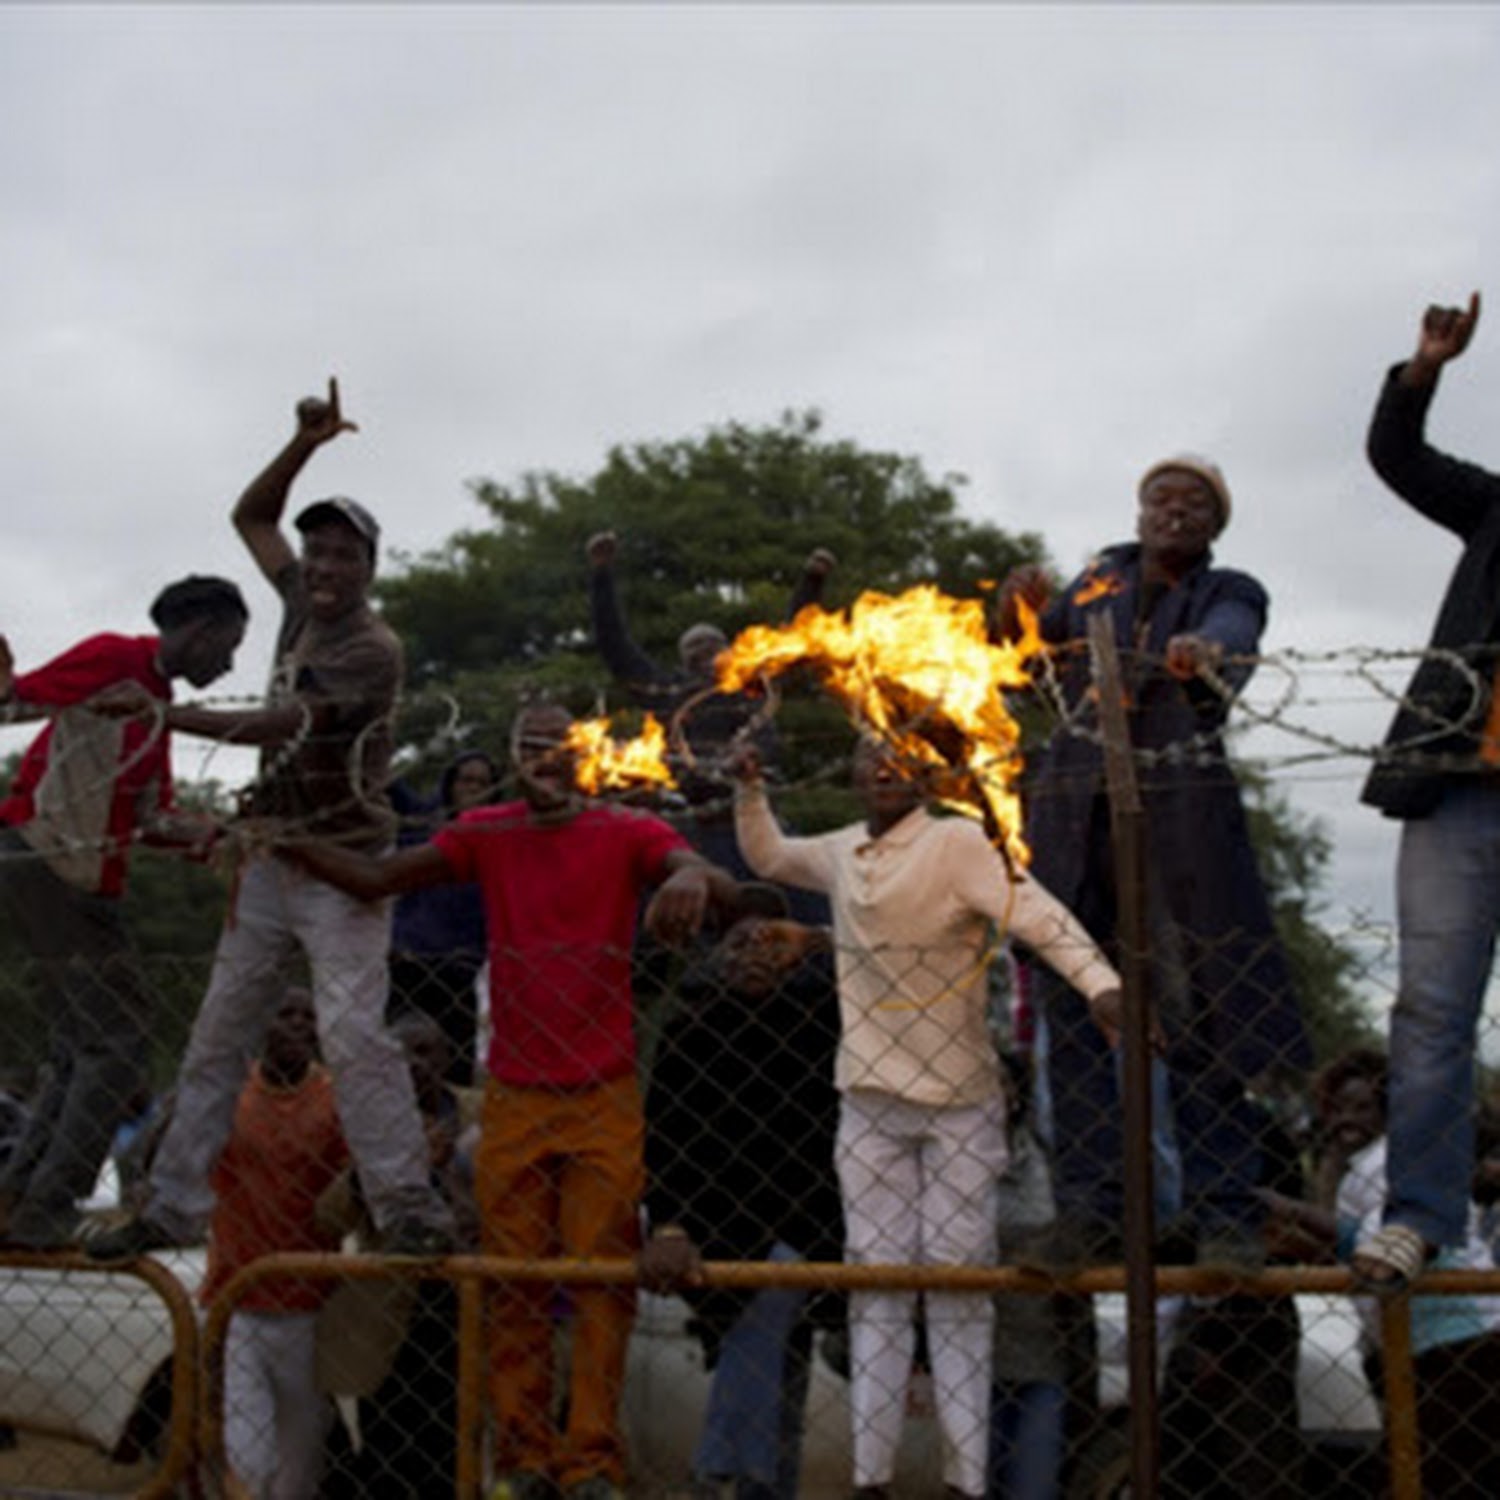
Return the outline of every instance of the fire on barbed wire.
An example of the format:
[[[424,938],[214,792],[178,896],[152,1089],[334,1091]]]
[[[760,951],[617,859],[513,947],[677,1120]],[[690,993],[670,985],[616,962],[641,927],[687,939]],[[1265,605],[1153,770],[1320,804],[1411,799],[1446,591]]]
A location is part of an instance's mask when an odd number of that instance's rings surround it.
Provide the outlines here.
[[[748,627],[719,657],[716,666],[719,689],[732,693],[801,665],[810,668],[860,727],[877,734],[914,772],[922,775],[936,800],[983,821],[992,840],[1019,867],[1029,862],[1015,785],[1022,769],[1019,726],[1006,707],[1002,690],[1025,686],[1031,681],[1025,663],[1042,649],[1035,613],[1020,600],[1022,636],[1012,643],[990,640],[983,601],[948,597],[933,585],[918,585],[895,596],[867,591],[847,611],[829,612],[810,604],[789,625]]]
[[[608,791],[625,791],[648,787],[674,787],[674,777],[666,762],[667,740],[665,729],[655,717],[647,713],[639,736],[625,739],[612,738],[608,717],[579,720],[572,725],[564,744],[575,756],[575,777],[579,789],[589,796]]]
[[[1123,591],[1125,582],[1117,574],[1101,573],[1091,567],[1073,597],[1073,603],[1081,607],[1101,598],[1111,597]]]

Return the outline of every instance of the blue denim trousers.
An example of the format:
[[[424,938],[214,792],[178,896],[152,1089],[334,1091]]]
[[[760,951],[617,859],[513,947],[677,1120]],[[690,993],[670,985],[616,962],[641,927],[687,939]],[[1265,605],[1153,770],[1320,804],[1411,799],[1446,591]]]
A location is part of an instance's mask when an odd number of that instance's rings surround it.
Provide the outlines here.
[[[1430,816],[1404,823],[1398,861],[1399,989],[1390,1024],[1388,1221],[1405,1224],[1436,1245],[1462,1244],[1466,1233],[1474,1158],[1475,1057],[1478,1026],[1500,924],[1500,778],[1453,783]]]
[[[795,1500],[798,1490],[805,1405],[809,1374],[806,1351],[794,1349],[794,1337],[808,1294],[799,1288],[765,1287],[757,1292],[722,1341],[692,1468],[697,1478],[750,1480],[785,1500]],[[774,1263],[789,1263],[803,1259],[794,1249],[778,1241],[767,1258]]]
[[[1057,1500],[1065,1451],[1066,1390],[1062,1384],[1048,1380],[1020,1383],[996,1383],[992,1390],[990,1459],[986,1495],[1003,1497],[1007,1500]]]

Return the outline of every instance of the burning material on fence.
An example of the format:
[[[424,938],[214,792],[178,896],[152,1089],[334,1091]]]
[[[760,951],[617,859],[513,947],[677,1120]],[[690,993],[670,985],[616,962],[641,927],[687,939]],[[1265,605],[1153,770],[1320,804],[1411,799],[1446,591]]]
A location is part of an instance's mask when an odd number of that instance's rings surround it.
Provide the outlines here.
[[[673,788],[675,780],[666,760],[667,738],[665,728],[648,712],[638,735],[622,739],[612,737],[607,716],[574,721],[564,745],[575,754],[575,775],[578,787],[587,795],[597,795],[602,792],[635,790],[650,787]]]
[[[1125,586],[1124,581],[1118,574],[1099,572],[1091,565],[1073,596],[1073,603],[1081,607],[1100,599],[1114,596],[1122,592]]]
[[[1027,660],[1042,649],[1035,614],[1021,601],[1022,636],[1012,643],[991,640],[982,600],[953,598],[924,583],[895,596],[867,591],[846,610],[829,612],[810,604],[788,625],[748,627],[717,659],[718,688],[733,693],[799,666],[807,666],[860,727],[876,734],[942,803],[981,820],[996,846],[1019,867],[1029,862],[1016,786],[1023,764],[1019,751],[1020,728],[1004,702],[1004,690],[1028,685]]]

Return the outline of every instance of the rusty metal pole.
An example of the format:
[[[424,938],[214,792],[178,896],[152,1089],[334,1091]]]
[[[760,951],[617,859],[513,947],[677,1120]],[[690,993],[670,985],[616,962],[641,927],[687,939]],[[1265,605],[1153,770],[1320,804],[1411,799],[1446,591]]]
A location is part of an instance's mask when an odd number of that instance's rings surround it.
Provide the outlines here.
[[[1112,615],[1100,610],[1089,617],[1089,640],[1102,734],[1116,876],[1118,961],[1123,987],[1123,1135],[1124,1235],[1129,1368],[1132,1494],[1147,1497],[1158,1493],[1159,1459],[1154,1188],[1151,1105],[1151,1041],[1145,856],[1142,834],[1143,817],[1125,710],[1125,699]]]
[[[1405,1295],[1383,1300],[1380,1307],[1382,1362],[1385,1379],[1385,1400],[1391,1500],[1421,1500],[1422,1494],[1419,1435],[1416,1407],[1416,1380],[1412,1362],[1412,1341],[1410,1297]]]
[[[458,1500],[479,1500],[482,1489],[482,1456],[484,1433],[484,1283],[477,1277],[470,1275],[457,1278],[459,1328],[455,1494]]]

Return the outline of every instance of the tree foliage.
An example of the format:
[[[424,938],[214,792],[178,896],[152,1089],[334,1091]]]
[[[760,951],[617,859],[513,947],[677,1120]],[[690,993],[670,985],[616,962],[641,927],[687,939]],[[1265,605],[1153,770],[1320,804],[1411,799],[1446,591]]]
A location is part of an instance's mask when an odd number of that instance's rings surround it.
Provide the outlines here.
[[[648,656],[671,665],[681,631],[698,620],[713,622],[732,635],[748,624],[781,619],[807,556],[815,547],[829,548],[839,560],[824,601],[833,607],[867,588],[895,591],[925,579],[961,595],[1042,554],[1041,540],[964,518],[958,507],[959,476],[930,477],[919,460],[826,436],[820,413],[804,410],[759,427],[731,421],[691,438],[616,445],[595,474],[581,478],[534,471],[511,482],[483,479],[471,486],[489,524],[461,531],[430,552],[402,559],[377,590],[386,617],[407,644],[410,692],[402,726],[408,769],[425,778],[460,744],[496,750],[520,697],[543,690],[582,711],[624,706],[593,646],[588,611],[585,542],[601,530],[618,534],[618,588],[632,635]],[[791,754],[808,745],[825,763],[844,726],[827,705],[802,702],[784,710]],[[839,803],[824,790],[810,796],[817,822]],[[796,780],[811,778],[813,767],[799,763]]]
[[[731,422],[693,438],[615,446],[593,476],[574,480],[553,472],[527,473],[511,484],[485,478],[472,485],[490,525],[459,532],[437,550],[407,560],[378,590],[387,618],[406,641],[412,680],[420,685],[503,664],[556,668],[559,653],[599,670],[590,657],[583,545],[596,531],[615,530],[621,539],[618,567],[633,634],[646,652],[669,660],[677,637],[689,624],[706,619],[732,633],[750,623],[779,618],[806,556],[814,547],[829,547],[840,559],[830,598],[844,603],[863,587],[895,590],[925,579],[961,594],[1042,553],[1040,539],[965,519],[958,511],[959,476],[931,479],[918,460],[827,438],[818,412],[805,410],[759,428]]]
[[[596,473],[581,480],[543,471],[506,483],[487,478],[472,486],[490,524],[460,532],[434,551],[407,560],[379,586],[385,614],[406,641],[415,694],[406,725],[409,751],[450,749],[455,725],[494,752],[519,694],[543,688],[582,707],[615,700],[589,634],[584,543],[599,530],[619,534],[619,588],[633,635],[649,656],[669,663],[680,631],[702,619],[733,633],[749,623],[779,620],[808,552],[827,546],[840,560],[824,601],[835,608],[869,588],[893,592],[918,581],[934,581],[951,593],[968,596],[1021,561],[1047,561],[1041,538],[971,521],[958,508],[962,477],[931,478],[919,460],[829,437],[817,411],[802,411],[761,427],[730,422],[696,437],[615,446]],[[1357,956],[1318,921],[1329,854],[1325,832],[1254,775],[1246,777],[1252,829],[1272,901],[1320,1058],[1372,1037],[1371,1023],[1357,989]],[[840,712],[811,694],[791,695],[778,714],[786,788],[777,802],[806,831],[854,817],[846,776],[850,734]]]

